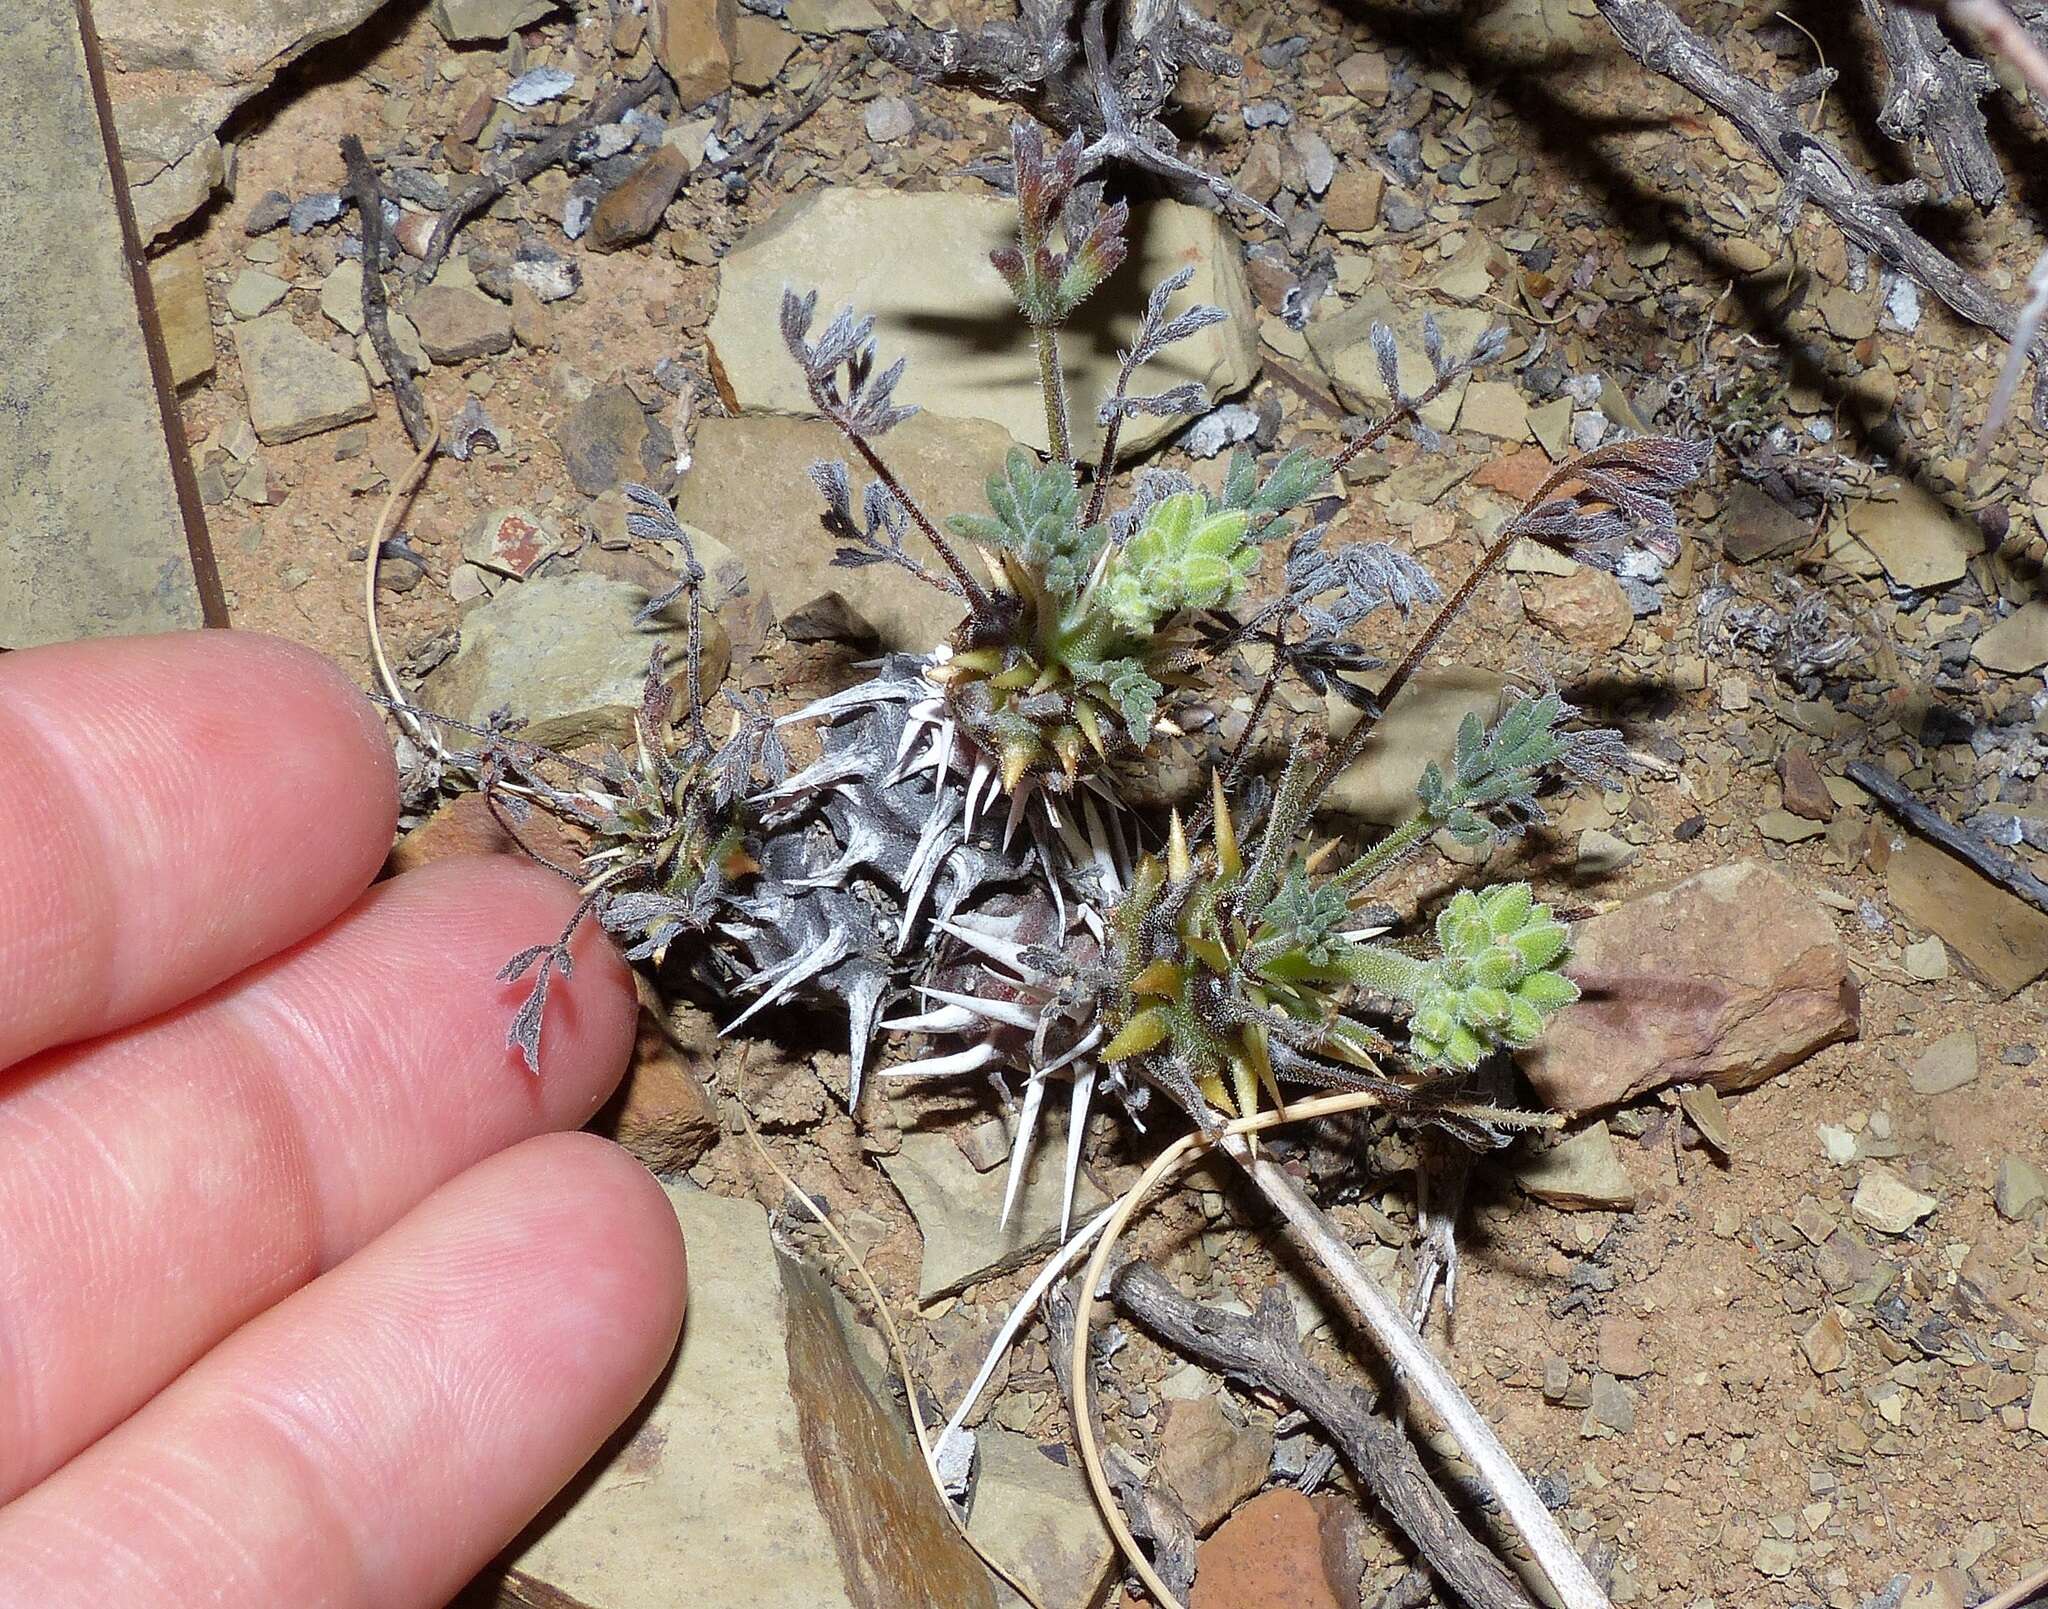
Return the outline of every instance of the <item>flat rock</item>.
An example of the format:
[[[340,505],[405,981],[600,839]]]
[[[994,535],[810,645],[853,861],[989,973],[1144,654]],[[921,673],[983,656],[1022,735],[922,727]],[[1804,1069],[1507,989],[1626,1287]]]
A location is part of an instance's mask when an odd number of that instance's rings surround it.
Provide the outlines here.
[[[1325,1565],[1322,1530],[1314,1504],[1298,1490],[1279,1488],[1249,1502],[1199,1548],[1189,1609],[1342,1609],[1343,1604],[1357,1602],[1357,1582],[1347,1583],[1347,1596],[1341,1599],[1330,1580]]]
[[[836,429],[822,420],[749,416],[738,418],[699,418],[693,440],[693,465],[677,490],[678,517],[720,539],[743,563],[755,592],[768,598],[785,626],[816,616],[821,601],[837,597],[856,618],[844,628],[862,635],[871,631],[885,647],[923,652],[942,640],[963,615],[960,602],[888,565],[846,570],[831,563],[836,544],[819,525],[822,505],[804,470],[817,459],[846,460],[853,456]],[[1013,443],[1001,428],[976,420],[949,420],[921,413],[881,438],[879,449],[906,486],[938,522],[953,513],[986,510],[986,478],[999,471]],[[923,537],[912,530],[905,546],[935,572],[942,568]],[[971,551],[964,555],[979,573],[980,565]]]
[[[568,410],[557,424],[553,436],[563,455],[569,478],[585,496],[596,497],[629,481],[662,484],[674,459],[674,442],[667,431],[649,419],[631,390],[622,384],[601,387]]]
[[[1064,1184],[1065,1138],[1055,1131],[1039,1134],[1028,1166],[1025,1185],[1007,1228],[999,1224],[1008,1174],[1007,1166],[984,1174],[974,1168],[948,1133],[906,1132],[897,1155],[880,1157],[881,1165],[916,1220],[924,1242],[918,1302],[928,1304],[1033,1261],[1056,1246],[1060,1233]],[[1077,1224],[1107,1202],[1083,1171],[1077,1185],[1073,1214]]]
[[[1606,1124],[1601,1121],[1541,1151],[1531,1153],[1516,1169],[1515,1179],[1528,1194],[1548,1204],[1570,1210],[1632,1210],[1637,1195]]]
[[[616,252],[647,238],[656,229],[692,165],[686,152],[665,142],[600,199],[591,217],[586,244],[598,252]]]
[[[653,1012],[641,1010],[635,1047],[621,1090],[593,1125],[619,1142],[653,1172],[668,1177],[692,1166],[718,1140],[721,1124],[717,1106],[698,1075],[691,1056],[667,1032]]]
[[[1526,397],[1520,387],[1508,382],[1473,379],[1467,386],[1458,417],[1458,429],[1513,443],[1529,440],[1529,421]]]
[[[1895,1236],[1903,1235],[1935,1211],[1939,1204],[1936,1198],[1915,1190],[1883,1166],[1869,1165],[1864,1169],[1850,1207],[1851,1213],[1858,1221],[1882,1233]]]
[[[433,0],[429,13],[430,19],[443,37],[453,43],[503,41],[519,29],[540,20],[556,9],[555,0]]]
[[[2024,675],[2048,666],[2048,601],[2036,600],[2026,604],[1979,636],[1971,647],[1971,658],[1988,669],[2007,675]]]
[[[227,163],[217,132],[234,110],[266,89],[280,73],[308,51],[361,25],[383,6],[386,0],[264,0],[224,5],[216,0],[98,0],[91,11],[104,53],[120,74],[175,73],[189,93],[124,98],[119,115],[124,155],[145,121],[155,130],[146,140],[149,160],[128,172],[138,228],[145,242],[159,238],[200,208],[227,178]]]
[[[738,0],[652,0],[649,35],[657,59],[673,80],[683,107],[696,107],[732,87]]]
[[[452,285],[431,284],[418,289],[410,298],[406,310],[418,333],[421,346],[434,362],[461,362],[510,350],[513,337],[511,308],[477,291]]]
[[[1429,761],[1448,766],[1458,726],[1468,712],[1489,723],[1498,711],[1505,683],[1497,673],[1470,667],[1425,670],[1417,675],[1391,706],[1359,761],[1338,777],[1329,796],[1329,806],[1370,822],[1392,826],[1406,820],[1417,808],[1416,788]],[[1332,738],[1341,738],[1357,723],[1357,711],[1332,694],[1325,701]]]
[[[883,26],[885,19],[869,0],[789,0],[785,14],[789,26],[801,34],[830,35],[872,31]]]
[[[1909,1085],[1916,1094],[1929,1095],[1946,1093],[1974,1082],[1978,1074],[1979,1048],[1976,1034],[1970,1029],[1959,1029],[1943,1036],[1927,1048],[1915,1061],[1909,1072]]]
[[[597,741],[629,744],[652,649],[658,642],[669,652],[679,678],[684,625],[666,619],[636,629],[633,617],[648,599],[645,588],[588,574],[540,578],[509,587],[462,618],[460,650],[428,677],[422,693],[426,704],[439,713],[480,725],[502,707],[530,721],[523,735],[544,747],[569,748]],[[729,649],[714,616],[706,618],[706,686],[722,678]]]
[[[202,623],[200,597],[173,474],[164,399],[158,393],[122,235],[105,139],[91,96],[77,10],[70,0],[21,0],[0,24],[0,124],[10,136],[0,148],[0,420],[0,647],[18,648],[71,638],[196,627]],[[60,226],[52,221],[53,198],[60,198]]]
[[[510,1567],[588,1609],[867,1609],[881,1603],[917,1609],[994,1609],[987,1574],[959,1540],[938,1505],[907,1430],[869,1385],[847,1311],[825,1280],[777,1252],[762,1207],[683,1186],[668,1187],[689,1251],[689,1304],[676,1363],[623,1432],[507,1553]]]
[[[288,282],[261,269],[245,267],[228,287],[226,302],[230,313],[238,320],[250,320],[260,317],[274,308],[292,288]]]
[[[1742,862],[1710,869],[1659,893],[1631,901],[1574,926],[1568,972],[1580,985],[1584,998],[1558,1013],[1542,1043],[1521,1055],[1521,1064],[1545,1105],[1570,1113],[1601,1109],[1670,1083],[1708,1083],[1723,1091],[1751,1088],[1828,1044],[1858,1032],[1858,987],[1829,914],[1782,873],[1760,863]]]
[[[1993,1195],[1995,1208],[2002,1217],[2014,1222],[2027,1217],[2037,1205],[2048,1198],[2048,1174],[2029,1160],[2016,1154],[2009,1154],[2001,1159],[1995,1178]]]
[[[1730,489],[1719,519],[1724,554],[1732,563],[1749,564],[1795,552],[1813,540],[1809,523],[1752,483],[1738,480]]]
[[[1117,1553],[1090,1494],[1076,1454],[1061,1445],[1059,1462],[1030,1437],[989,1426],[979,1433],[979,1469],[968,1519],[969,1534],[1002,1566],[1019,1577],[1038,1602],[1047,1606],[1084,1606],[1094,1603]],[[997,1599],[1007,1609],[1024,1601],[1002,1586]]]
[[[744,412],[810,413],[804,382],[780,337],[777,314],[783,287],[818,291],[820,322],[846,305],[875,318],[880,360],[909,359],[897,398],[947,418],[987,420],[1040,451],[1049,447],[1032,340],[988,253],[1013,241],[1016,214],[1011,202],[979,195],[824,188],[790,202],[747,237],[721,264],[719,302],[707,336],[733,397]],[[1194,266],[1194,280],[1171,304],[1176,311],[1199,301],[1221,307],[1231,318],[1177,345],[1141,372],[1147,391],[1197,381],[1219,398],[1248,386],[1257,371],[1256,326],[1235,237],[1219,215],[1174,202],[1139,206],[1132,219],[1132,256],[1061,335],[1079,452],[1094,452],[1093,404],[1112,388],[1119,348],[1129,346],[1149,288],[1181,266]],[[1144,416],[1125,425],[1124,442],[1133,453],[1166,438],[1181,422]]]
[[[2009,997],[2048,970],[2048,915],[1991,882],[1965,863],[1923,840],[1910,837],[1894,847],[1885,868],[1887,890],[1896,908],[1912,924],[1932,931],[2002,997]]]
[[[1154,1467],[1183,1504],[1198,1535],[1205,1534],[1263,1486],[1271,1463],[1275,1437],[1269,1428],[1235,1424],[1225,1413],[1214,1396],[1167,1403]]]
[[[174,386],[181,389],[215,372],[216,352],[205,287],[204,272],[197,245],[187,243],[150,262],[149,278]]]
[[[1328,227],[1339,232],[1367,232],[1377,227],[1385,188],[1384,176],[1361,160],[1354,159],[1340,168],[1323,199],[1323,216]]]
[[[1846,529],[1873,553],[1894,583],[1916,591],[1948,586],[1964,576],[1968,560],[1983,548],[1982,534],[1974,522],[1964,519],[1915,483],[1893,479],[1875,484],[1870,496],[1849,506]]]
[[[300,333],[289,314],[278,312],[236,326],[234,333],[252,423],[260,441],[275,446],[373,416],[369,379],[359,364]]]

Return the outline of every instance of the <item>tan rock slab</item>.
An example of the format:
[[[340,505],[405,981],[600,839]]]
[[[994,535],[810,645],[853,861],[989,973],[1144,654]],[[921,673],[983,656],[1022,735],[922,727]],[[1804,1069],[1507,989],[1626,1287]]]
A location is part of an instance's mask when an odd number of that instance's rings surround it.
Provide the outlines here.
[[[1040,451],[1049,447],[1033,342],[988,254],[1013,240],[1016,214],[1010,201],[977,195],[829,188],[792,200],[746,238],[721,265],[719,302],[708,337],[735,401],[748,413],[808,414],[810,399],[778,329],[782,289],[818,290],[820,322],[845,306],[875,317],[880,361],[909,360],[896,398],[948,418],[987,420]],[[1139,206],[1131,223],[1131,256],[1062,335],[1062,353],[1073,403],[1077,451],[1092,453],[1100,431],[1091,423],[1096,402],[1112,388],[1119,348],[1129,346],[1147,293],[1164,276],[1189,264],[1195,279],[1171,304],[1175,312],[1200,301],[1221,307],[1231,318],[1173,347],[1142,371],[1142,388],[1153,392],[1192,380],[1218,398],[1245,388],[1257,372],[1256,331],[1236,238],[1217,214],[1175,203]],[[1126,423],[1123,440],[1133,452],[1164,439],[1179,423],[1145,416]]]
[[[0,32],[0,275],[0,639],[0,647],[22,647],[76,637],[163,630],[201,625],[201,600],[173,471],[171,429],[156,384],[122,234],[105,138],[90,90],[84,45],[73,0],[12,0]],[[52,206],[61,207],[62,227],[52,226]]]
[[[2008,675],[2024,675],[2048,666],[2048,601],[2037,600],[2028,603],[1987,630],[1972,645],[1971,658],[1991,670]]]
[[[1331,807],[1380,825],[1398,825],[1418,809],[1416,789],[1427,763],[1449,764],[1459,722],[1470,712],[1490,723],[1498,711],[1505,683],[1498,673],[1462,667],[1420,672],[1387,710],[1360,760],[1338,778],[1327,801]],[[1333,738],[1342,738],[1357,723],[1357,711],[1332,694],[1325,704]]]
[[[1517,1181],[1528,1194],[1548,1204],[1569,1210],[1632,1210],[1637,1194],[1605,1122],[1600,1122],[1524,1159],[1515,1172]]]
[[[215,372],[216,352],[206,293],[204,271],[197,245],[187,243],[151,262],[150,278],[173,385],[181,389]]]
[[[1912,925],[1936,933],[1967,965],[2003,997],[2009,997],[2048,970],[2048,915],[1981,876],[1970,866],[1921,839],[1909,838],[1895,846],[1886,865],[1886,885],[1893,903]]]
[[[274,312],[235,326],[235,340],[253,427],[264,445],[279,445],[373,416],[369,379],[359,363],[333,351],[299,331],[288,312]]]
[[[652,0],[650,37],[656,57],[675,82],[679,97],[685,109],[697,106],[732,87],[738,5],[735,0]]]
[[[1846,530],[1872,552],[1894,583],[1915,590],[1928,590],[1952,584],[1963,577],[1969,559],[1982,550],[1983,537],[1976,525],[1913,482],[1892,480],[1873,485],[1870,495],[1848,507]]]
[[[779,620],[787,621],[835,594],[891,648],[922,652],[941,642],[963,614],[962,604],[889,564],[850,569],[831,564],[836,545],[820,526],[821,502],[805,471],[812,461],[854,459],[838,430],[822,420],[774,417],[700,418],[693,441],[693,464],[677,492],[678,517],[718,539],[744,565],[754,594],[771,599]],[[1001,428],[984,422],[918,415],[884,436],[877,446],[905,485],[938,523],[957,512],[986,512],[986,479],[999,471],[1013,443]],[[923,537],[912,531],[905,545],[933,570],[941,566]],[[868,479],[856,460],[851,466],[862,484]]]

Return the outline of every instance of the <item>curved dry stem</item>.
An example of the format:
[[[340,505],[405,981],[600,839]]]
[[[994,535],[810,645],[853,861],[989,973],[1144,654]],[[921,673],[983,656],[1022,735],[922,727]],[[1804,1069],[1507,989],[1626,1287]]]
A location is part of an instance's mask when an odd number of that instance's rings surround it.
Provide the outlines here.
[[[1246,1137],[1271,1128],[1383,1104],[1376,1092],[1360,1091],[1295,1103],[1284,1112],[1263,1113],[1223,1125],[1212,1134],[1193,1132],[1166,1149],[1118,1202],[1085,1270],[1076,1303],[1072,1365],[1075,1435],[1092,1492],[1121,1553],[1161,1609],[1185,1609],[1146,1559],[1115,1504],[1092,1432],[1087,1348],[1095,1297],[1113,1248],[1127,1224],[1158,1185],[1216,1146],[1232,1157],[1290,1223],[1305,1246],[1328,1271],[1363,1326],[1437,1414],[1526,1541],[1566,1609],[1610,1609],[1609,1601],[1494,1432],[1393,1302],[1365,1270],[1321,1212],[1279,1168],[1249,1147]]]
[[[431,406],[423,400],[427,417],[426,438],[406,472],[394,484],[381,509],[367,549],[364,567],[364,600],[368,638],[379,683],[408,735],[415,741],[439,749],[439,739],[411,712],[409,700],[399,685],[385,650],[377,610],[377,586],[382,548],[391,533],[399,509],[412,497],[439,446],[441,425]]]

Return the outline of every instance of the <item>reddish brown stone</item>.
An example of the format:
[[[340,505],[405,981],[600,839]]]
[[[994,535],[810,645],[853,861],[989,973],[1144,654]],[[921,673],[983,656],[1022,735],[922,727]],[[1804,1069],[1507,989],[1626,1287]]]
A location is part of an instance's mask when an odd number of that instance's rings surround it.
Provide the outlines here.
[[[1807,820],[1824,821],[1831,819],[1835,812],[1835,802],[1827,789],[1821,773],[1809,753],[1801,747],[1788,747],[1779,755],[1778,768],[1785,810]]]
[[[1574,927],[1568,970],[1585,994],[1557,1015],[1543,1041],[1520,1059],[1543,1103],[1568,1113],[1599,1109],[1671,1083],[1709,1083],[1724,1091],[1746,1089],[1792,1066],[1821,1047],[1858,1032],[1858,987],[1829,914],[1780,872],[1756,862],[1715,867],[1660,893],[1626,903]]]
[[[1266,1493],[1246,1504],[1198,1549],[1196,1577],[1189,1601],[1191,1609],[1341,1609],[1341,1602],[1325,1571],[1322,1530],[1313,1503],[1299,1491],[1283,1488]]]
[[[395,876],[442,859],[464,855],[524,854],[498,822],[480,793],[464,793],[441,804],[427,820],[400,839],[388,855],[383,875]],[[519,826],[520,837],[535,852],[559,864],[576,865],[582,852],[565,827],[551,817],[537,811]]]
[[[672,1174],[692,1166],[719,1137],[719,1120],[716,1106],[691,1065],[686,1052],[673,1041],[652,1011],[642,1008],[632,1062],[621,1090],[594,1126],[613,1137],[656,1174]]]

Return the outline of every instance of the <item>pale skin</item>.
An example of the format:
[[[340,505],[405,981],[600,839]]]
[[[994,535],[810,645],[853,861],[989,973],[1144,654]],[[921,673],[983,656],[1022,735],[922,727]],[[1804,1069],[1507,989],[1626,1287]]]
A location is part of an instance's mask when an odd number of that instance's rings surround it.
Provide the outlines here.
[[[627,1154],[578,1129],[621,1077],[633,1036],[635,1000],[625,966],[588,922],[575,942],[576,972],[551,997],[538,1080],[503,1043],[521,988],[492,981],[503,959],[566,921],[576,893],[562,878],[504,857],[441,863],[371,886],[392,839],[396,779],[380,718],[331,664],[273,638],[212,633],[44,648],[0,656],[0,1609],[439,1605],[491,1560],[631,1411],[670,1357],[684,1309],[684,1249],[666,1196]]]

